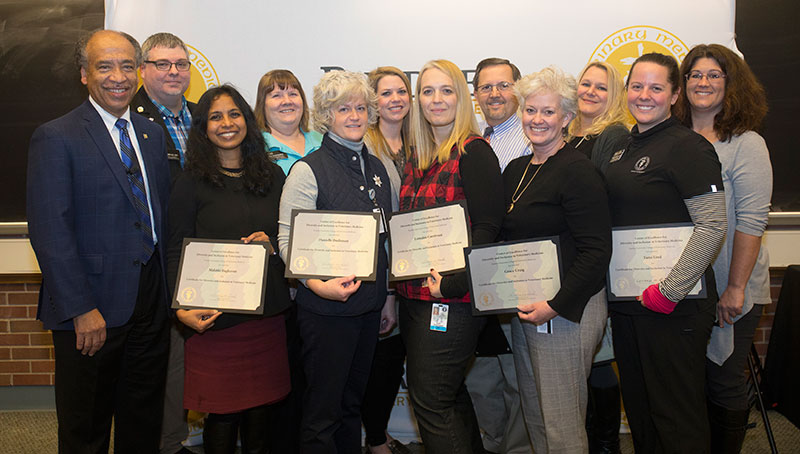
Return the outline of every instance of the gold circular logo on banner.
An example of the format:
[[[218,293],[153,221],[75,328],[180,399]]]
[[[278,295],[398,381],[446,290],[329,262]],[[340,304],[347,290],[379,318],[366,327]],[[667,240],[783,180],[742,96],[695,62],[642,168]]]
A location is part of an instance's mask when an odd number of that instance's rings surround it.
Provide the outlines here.
[[[202,95],[207,89],[220,84],[218,76],[213,66],[207,57],[197,49],[187,44],[187,48],[189,51],[189,58],[192,64],[190,71],[191,71],[190,85],[185,95],[188,101],[197,102]]]
[[[187,287],[183,290],[182,295],[183,297],[185,302],[188,303],[192,302],[195,298],[197,294],[195,289],[192,287]]]
[[[624,28],[609,35],[593,52],[589,61],[606,61],[616,68],[625,80],[632,64],[639,56],[647,53],[656,52],[675,57],[679,63],[683,60],[689,49],[683,41],[669,31],[657,27],[640,25]]]

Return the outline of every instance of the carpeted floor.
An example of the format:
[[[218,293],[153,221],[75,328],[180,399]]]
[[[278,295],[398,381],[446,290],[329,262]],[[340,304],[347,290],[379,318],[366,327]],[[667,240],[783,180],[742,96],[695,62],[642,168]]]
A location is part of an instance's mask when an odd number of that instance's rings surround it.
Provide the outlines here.
[[[0,452],[7,454],[40,454],[57,452],[57,440],[56,435],[57,425],[54,411],[0,411]],[[800,453],[800,430],[778,413],[770,410],[769,415],[779,453],[785,454]],[[761,420],[760,413],[753,411],[749,420],[757,425],[748,431],[742,453],[747,454],[770,454],[770,449]],[[622,454],[633,454],[633,450],[630,435],[622,435]],[[416,443],[410,446],[414,454],[424,454],[424,448]],[[191,447],[192,451],[201,454],[203,450],[199,447]]]

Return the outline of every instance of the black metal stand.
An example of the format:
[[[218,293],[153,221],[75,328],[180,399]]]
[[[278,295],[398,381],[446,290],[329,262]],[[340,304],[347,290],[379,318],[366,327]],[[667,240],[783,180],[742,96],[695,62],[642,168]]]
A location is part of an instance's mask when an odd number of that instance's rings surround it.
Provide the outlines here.
[[[750,400],[751,407],[756,404],[761,414],[766,434],[773,454],[778,454],[778,452],[768,415],[762,399],[762,396],[759,384],[759,378],[763,369],[755,345],[751,345],[751,350],[748,356],[748,363],[753,394]]]

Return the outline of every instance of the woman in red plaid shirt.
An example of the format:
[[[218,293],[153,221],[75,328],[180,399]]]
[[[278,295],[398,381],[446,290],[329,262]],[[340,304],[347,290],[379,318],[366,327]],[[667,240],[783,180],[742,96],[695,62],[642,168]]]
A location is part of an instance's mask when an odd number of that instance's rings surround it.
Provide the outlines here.
[[[479,134],[470,94],[464,75],[456,65],[446,60],[435,60],[425,64],[420,72],[416,87],[416,100],[412,112],[412,134],[415,150],[405,169],[400,195],[400,211],[429,207],[453,201],[466,200],[473,244],[491,243],[495,240],[503,219],[503,194],[500,167],[495,154],[489,145]],[[431,453],[468,452],[483,453],[483,447],[472,403],[464,383],[465,372],[474,353],[478,336],[485,322],[482,318],[472,316],[466,272],[443,276],[431,269],[431,277],[401,282],[396,289],[401,297],[400,325],[407,352],[409,392],[424,445]],[[431,329],[434,307],[448,314],[443,331]]]

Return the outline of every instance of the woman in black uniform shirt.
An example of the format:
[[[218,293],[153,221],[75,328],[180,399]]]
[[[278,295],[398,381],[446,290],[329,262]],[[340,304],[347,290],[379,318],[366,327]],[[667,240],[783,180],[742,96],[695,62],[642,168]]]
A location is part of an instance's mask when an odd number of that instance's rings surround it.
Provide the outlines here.
[[[720,165],[713,147],[701,136],[684,127],[670,115],[671,106],[677,101],[680,88],[677,62],[671,57],[651,52],[640,57],[633,64],[627,83],[628,107],[637,122],[631,133],[632,141],[623,152],[612,155],[606,175],[613,226],[617,227],[657,225],[693,222],[694,230],[678,261],[662,281],[649,286],[637,300],[610,304],[615,353],[620,371],[622,392],[636,452],[703,453],[709,451],[709,434],[704,387],[705,352],[715,314],[716,292],[710,265],[722,243],[726,228],[725,203],[720,174]],[[708,296],[702,299],[683,299],[705,273]]]
[[[550,236],[559,236],[563,272],[560,290],[550,301],[521,302],[519,317],[512,320],[512,347],[520,390],[524,418],[536,452],[588,452],[588,446],[584,423],[587,401],[587,380],[595,349],[601,338],[607,315],[604,279],[611,253],[611,231],[606,192],[600,173],[584,155],[564,141],[564,130],[576,112],[576,84],[573,77],[554,67],[549,67],[520,79],[515,85],[521,112],[523,131],[532,144],[533,154],[510,161],[503,174],[507,212],[500,235],[505,240],[519,240]],[[551,333],[541,333],[535,325],[551,323]]]

